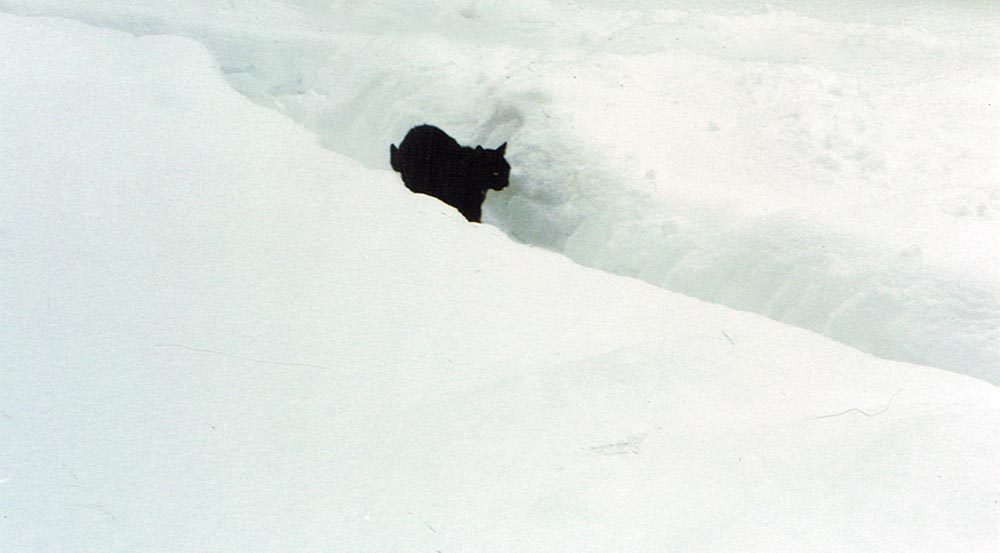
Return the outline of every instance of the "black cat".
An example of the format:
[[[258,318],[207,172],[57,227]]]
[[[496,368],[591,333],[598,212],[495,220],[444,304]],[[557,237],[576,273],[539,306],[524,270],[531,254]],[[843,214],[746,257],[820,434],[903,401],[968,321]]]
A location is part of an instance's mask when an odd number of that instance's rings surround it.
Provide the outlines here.
[[[500,190],[508,186],[510,167],[504,157],[506,143],[494,150],[485,149],[480,146],[474,148],[460,146],[457,141],[440,129],[429,125],[423,125],[411,128],[398,147],[390,145],[390,159],[392,168],[401,174],[402,179],[407,188],[414,192],[433,196],[458,209],[469,221],[479,222],[481,218],[481,205],[489,189]]]

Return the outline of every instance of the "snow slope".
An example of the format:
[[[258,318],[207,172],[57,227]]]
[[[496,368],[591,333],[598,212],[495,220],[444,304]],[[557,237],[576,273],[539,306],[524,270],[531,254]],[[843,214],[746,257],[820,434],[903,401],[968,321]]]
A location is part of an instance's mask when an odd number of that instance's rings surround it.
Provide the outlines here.
[[[392,172],[373,170],[322,148],[299,125],[231,91],[210,52],[192,40],[168,36],[138,37],[63,20],[0,16],[0,50],[10,62],[0,68],[0,241],[0,544],[3,552],[362,551],[845,551],[995,551],[1000,542],[1000,390],[985,382],[935,369],[881,360],[803,330],[573,264],[553,253],[514,243],[491,226],[470,224],[438,202],[405,192]]]
[[[986,3],[733,3],[561,1],[395,0],[373,3],[304,0],[254,3],[121,1],[3,0],[0,7],[19,12],[65,15],[139,34],[162,33],[191,35],[209,46],[234,86],[260,103],[281,110],[320,135],[327,147],[376,168],[387,168],[387,146],[414,124],[433,121],[466,142],[495,146],[507,140],[514,171],[512,187],[487,199],[486,220],[519,240],[560,252],[581,263],[809,329],[882,357],[940,367],[1000,383],[1000,122],[996,101],[1000,88],[1000,14]]]

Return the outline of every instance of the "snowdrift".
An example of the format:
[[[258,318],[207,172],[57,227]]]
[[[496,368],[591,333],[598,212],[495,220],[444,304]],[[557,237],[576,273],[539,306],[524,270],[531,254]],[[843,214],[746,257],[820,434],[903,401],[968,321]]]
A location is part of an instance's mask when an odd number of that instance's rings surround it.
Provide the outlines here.
[[[986,6],[923,3],[895,6],[856,2],[827,6],[805,2],[732,3],[557,1],[393,1],[364,4],[348,1],[261,2],[250,8],[223,2],[69,2],[62,0],[6,0],[0,5],[19,12],[67,15],[140,34],[189,34],[209,46],[233,85],[258,102],[282,111],[319,134],[327,147],[376,168],[387,168],[387,146],[414,125],[431,121],[466,143],[511,144],[512,187],[487,199],[486,220],[521,241],[561,252],[577,262],[806,328],[881,357],[939,367],[1000,383],[1000,119],[997,115],[1000,17]]]
[[[407,193],[393,173],[369,169],[320,147],[300,126],[230,90],[210,53],[192,40],[163,36],[141,38],[61,20],[1,16],[0,46],[12,62],[0,66],[0,262],[0,550],[6,551],[739,551],[996,551],[1000,516],[1000,391],[985,382],[935,369],[881,360],[806,331],[570,263],[556,254],[514,243],[492,227],[471,225],[438,201]]]

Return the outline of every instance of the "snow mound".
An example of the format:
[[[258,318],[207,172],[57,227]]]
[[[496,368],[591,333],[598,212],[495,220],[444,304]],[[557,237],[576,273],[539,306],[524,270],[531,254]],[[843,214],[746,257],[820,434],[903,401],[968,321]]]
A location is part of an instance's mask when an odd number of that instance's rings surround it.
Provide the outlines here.
[[[406,192],[389,171],[372,170],[322,148],[294,122],[231,91],[207,50],[191,40],[164,36],[140,38],[65,21],[0,15],[0,48],[18,62],[0,65],[0,173],[12,186],[0,187],[0,434],[0,548],[4,551],[665,551],[995,551],[999,543],[1000,391],[988,383],[938,370],[884,361],[799,329],[570,263],[557,254],[516,244],[492,227],[472,225],[435,200]]]

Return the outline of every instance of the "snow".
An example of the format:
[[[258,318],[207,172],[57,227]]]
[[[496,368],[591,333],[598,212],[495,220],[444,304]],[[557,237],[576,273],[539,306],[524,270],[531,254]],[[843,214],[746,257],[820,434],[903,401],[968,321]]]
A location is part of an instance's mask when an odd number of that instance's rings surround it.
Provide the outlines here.
[[[488,198],[484,219],[520,241],[560,252],[580,263],[811,330],[884,358],[939,367],[1000,383],[1000,121],[997,111],[1000,17],[986,6],[848,3],[835,8],[818,3],[634,3],[536,1],[350,2],[261,2],[252,9],[229,2],[96,2],[81,6],[62,0],[7,0],[0,5],[19,13],[69,16],[138,34],[162,33],[195,36],[212,51],[231,84],[255,101],[283,112],[320,135],[325,146],[375,168],[388,169],[386,148],[415,124],[434,122],[465,142],[495,146],[508,141],[513,186]]]
[[[996,381],[996,204],[995,113],[979,104],[993,85],[988,16],[959,37],[936,11],[911,29],[814,13],[662,10],[637,3],[636,14],[534,1],[504,12],[487,2],[442,3],[432,10],[386,1],[380,9],[315,1],[237,9],[230,3],[72,3],[0,2],[8,11],[70,16],[134,35],[61,19],[0,16],[0,74],[0,176],[0,278],[0,551],[33,551],[996,551],[1000,540],[1000,394],[995,385],[962,374],[881,358],[749,310],[810,328],[883,356],[921,360]],[[510,143],[514,189],[488,198],[493,225],[472,225],[432,198],[409,194],[385,165],[385,149],[411,122],[431,115],[466,142]],[[742,45],[730,55],[724,38],[775,27],[819,62],[782,61],[771,43]],[[839,67],[835,48],[844,32],[868,55],[885,51],[878,69]],[[707,133],[675,135],[647,115],[671,89],[680,107],[654,111]],[[816,155],[857,148],[886,159],[876,169],[844,155],[829,169]],[[930,80],[913,73],[935,47],[943,60]],[[685,45],[666,50],[659,29],[674,24]],[[654,91],[615,100],[618,84]],[[582,267],[557,253],[647,282]],[[769,140],[786,132],[791,144],[777,150]],[[734,165],[700,160],[699,153],[735,160]],[[392,8],[407,16],[387,33]],[[619,50],[596,46],[618,32]],[[685,78],[686,88],[666,87],[673,75]],[[797,114],[800,126],[772,116]],[[574,73],[592,86],[569,86]],[[575,36],[560,49],[557,32]],[[765,106],[740,108],[751,97]]]

